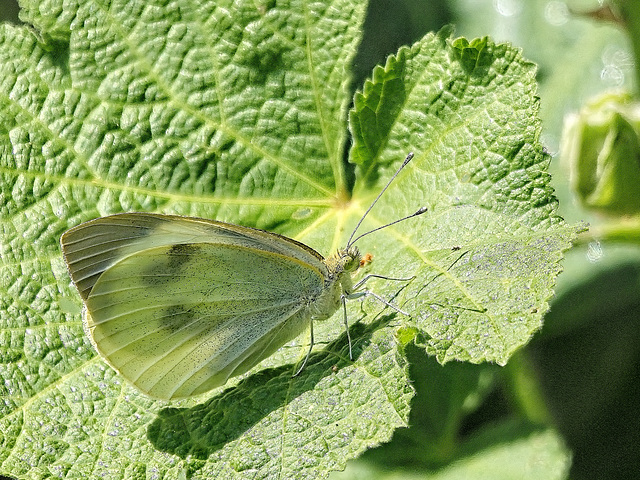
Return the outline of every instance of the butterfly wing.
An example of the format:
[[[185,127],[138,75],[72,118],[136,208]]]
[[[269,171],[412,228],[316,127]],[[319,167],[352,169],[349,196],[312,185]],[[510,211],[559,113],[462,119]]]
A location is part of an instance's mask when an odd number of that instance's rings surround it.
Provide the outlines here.
[[[246,371],[305,329],[309,320],[308,304],[322,292],[324,279],[320,271],[291,257],[246,247],[197,243],[154,247],[133,254],[104,271],[94,285],[86,301],[86,326],[97,349],[110,364],[129,381],[146,393],[157,398],[170,399],[194,395],[224,384],[228,378]]]
[[[107,361],[130,382],[149,395],[164,399],[180,398],[198,394],[224,384],[229,377],[243,373],[303,331],[309,323],[309,306],[322,292],[327,271],[320,255],[309,247],[280,235],[225,223],[187,217],[133,213],[104,217],[79,225],[64,234],[61,241],[70,274],[86,305],[84,323],[94,346]]]
[[[156,246],[204,242],[214,244],[239,245],[291,256],[323,270],[323,257],[310,247],[287,237],[261,230],[201,218],[145,213],[124,213],[98,218],[81,224],[65,232],[61,238],[62,250],[71,276],[83,299],[87,299],[93,286],[102,273],[116,262],[130,255]]]

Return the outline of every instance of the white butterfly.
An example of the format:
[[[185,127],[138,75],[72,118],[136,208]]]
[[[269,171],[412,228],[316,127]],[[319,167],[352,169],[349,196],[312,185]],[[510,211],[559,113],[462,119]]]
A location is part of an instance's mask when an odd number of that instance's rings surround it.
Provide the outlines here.
[[[371,295],[397,310],[372,292],[360,290],[371,274],[354,285],[351,276],[360,266],[361,254],[354,244],[363,234],[326,259],[312,248],[290,238],[262,230],[199,218],[143,213],[122,213],[92,220],[66,231],[61,238],[62,250],[72,279],[85,305],[83,316],[85,330],[99,354],[129,382],[151,397],[168,400],[197,395],[224,384],[230,377],[243,374],[310,326],[313,346],[313,321],[328,319],[349,298]],[[411,160],[411,153],[391,180]],[[424,209],[390,224],[424,213]]]

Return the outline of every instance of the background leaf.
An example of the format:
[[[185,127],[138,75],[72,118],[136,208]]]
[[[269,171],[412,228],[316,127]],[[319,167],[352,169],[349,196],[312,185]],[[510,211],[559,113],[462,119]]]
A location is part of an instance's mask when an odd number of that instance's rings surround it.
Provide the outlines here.
[[[406,425],[412,393],[402,346],[414,339],[442,362],[453,359],[504,363],[540,326],[562,253],[575,231],[557,218],[539,135],[533,65],[522,59],[519,50],[484,39],[474,42],[454,41],[447,30],[425,37],[388,60],[356,96],[350,119],[354,141],[350,158],[359,165],[353,178],[343,162],[350,65],[360,38],[365,5],[344,0],[327,3],[285,2],[128,2],[25,3],[22,18],[38,28],[39,37],[27,28],[3,25],[0,31],[1,252],[0,335],[2,409],[0,471],[20,477],[43,477],[290,478],[325,476],[368,448],[388,440],[396,427]],[[370,271],[397,277],[415,277],[411,282],[371,281],[370,288],[412,313],[409,320],[368,301],[349,306],[355,361],[349,361],[342,321],[334,319],[317,325],[317,349],[300,378],[290,378],[305,350],[302,337],[226,387],[193,400],[167,404],[146,398],[121,381],[95,354],[81,329],[79,297],[70,283],[57,243],[65,229],[101,214],[138,210],[195,215],[273,230],[293,237],[326,254],[344,244],[356,222],[409,150],[417,154],[363,224],[362,232],[427,206],[429,213],[362,239],[358,246],[374,255]]]

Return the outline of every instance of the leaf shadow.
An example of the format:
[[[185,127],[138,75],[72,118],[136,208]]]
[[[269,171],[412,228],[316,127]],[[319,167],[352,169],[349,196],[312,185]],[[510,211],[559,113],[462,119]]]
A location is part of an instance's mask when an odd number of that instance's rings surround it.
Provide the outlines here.
[[[354,363],[367,347],[375,331],[387,326],[396,315],[392,314],[380,316],[370,324],[354,322],[349,330],[352,339],[353,361],[349,360],[347,337],[345,333],[321,350],[312,353],[306,366],[299,376],[292,378],[293,365],[264,369],[242,380],[236,385],[221,392],[203,403],[190,408],[166,408],[159,411],[157,417],[147,428],[147,438],[156,449],[184,458],[188,456],[204,461],[212,454],[243,435],[271,413],[287,405],[293,399],[313,389],[323,378],[334,374],[338,370]]]

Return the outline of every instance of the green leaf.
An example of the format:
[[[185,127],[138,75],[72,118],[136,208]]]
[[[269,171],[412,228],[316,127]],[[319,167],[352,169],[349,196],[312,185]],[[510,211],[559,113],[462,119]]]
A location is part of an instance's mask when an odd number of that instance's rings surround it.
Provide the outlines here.
[[[452,362],[442,366],[432,358],[427,358],[424,352],[414,345],[403,351],[409,362],[409,374],[417,395],[413,398],[408,428],[399,429],[395,433],[392,441],[368,451],[355,462],[350,462],[345,473],[348,474],[352,466],[362,461],[378,465],[381,469],[409,467],[425,472],[438,470],[464,455],[464,438],[468,437],[467,419],[488,403],[492,408],[495,402],[486,402],[488,396],[494,392],[496,384],[496,375],[499,371],[498,366],[485,364],[477,365],[460,362]],[[472,430],[476,432],[483,427],[480,426]]]
[[[470,72],[467,52],[459,62],[463,41],[431,36],[389,58],[384,68],[377,67],[361,93],[357,93],[350,120],[355,139],[351,153],[361,166],[355,196],[363,195],[368,180],[389,178],[389,165],[408,148],[416,152],[411,178],[396,188],[401,192],[381,198],[378,210],[391,210],[398,202],[410,199],[414,206],[427,205],[431,214],[420,217],[420,227],[396,237],[393,264],[421,265],[415,269],[401,269],[404,276],[416,275],[402,293],[409,300],[401,306],[413,314],[409,324],[418,330],[417,341],[442,362],[450,360],[493,361],[502,364],[540,328],[542,315],[547,309],[562,250],[567,248],[575,227],[567,227],[555,213],[556,204],[545,168],[548,160],[539,141],[538,101],[535,97],[535,67],[521,58],[519,51],[507,45],[495,45],[485,40],[471,42],[473,52],[479,53]],[[375,213],[386,220],[395,215]]]
[[[534,480],[562,480],[568,477],[570,455],[557,431],[551,429],[518,424],[514,422],[505,422],[486,431],[469,442],[465,455],[447,467],[432,473],[417,473],[413,469],[390,471],[386,469],[379,469],[372,465],[356,461],[345,471],[331,476],[331,480],[455,480],[459,479],[490,480],[509,480],[515,478],[524,478]]]
[[[365,6],[360,2],[171,2],[130,1],[24,2],[23,18],[38,29],[0,26],[0,377],[0,472],[20,477],[296,478],[327,475],[367,449],[389,439],[396,428],[407,424],[412,387],[408,383],[406,360],[394,337],[400,327],[403,345],[413,337],[441,361],[454,359],[503,363],[539,329],[562,255],[576,230],[558,219],[539,136],[533,66],[522,59],[518,50],[486,40],[469,43],[480,55],[464,63],[448,32],[428,36],[388,60],[356,96],[350,119],[354,141],[350,158],[358,165],[353,189],[343,160],[351,63],[360,38]],[[148,211],[194,215],[277,231],[303,242],[325,254],[345,244],[355,224],[409,151],[416,155],[365,220],[360,233],[427,206],[430,212],[363,238],[357,245],[374,256],[368,271],[412,281],[371,280],[367,287],[411,314],[405,318],[371,298],[348,306],[355,361],[350,360],[341,316],[315,325],[316,348],[301,376],[290,378],[306,351],[304,337],[283,348],[246,375],[199,398],[168,404],[147,398],[128,385],[96,355],[82,329],[79,296],[71,284],[58,247],[59,236],[70,227],[97,216],[123,211]]]

